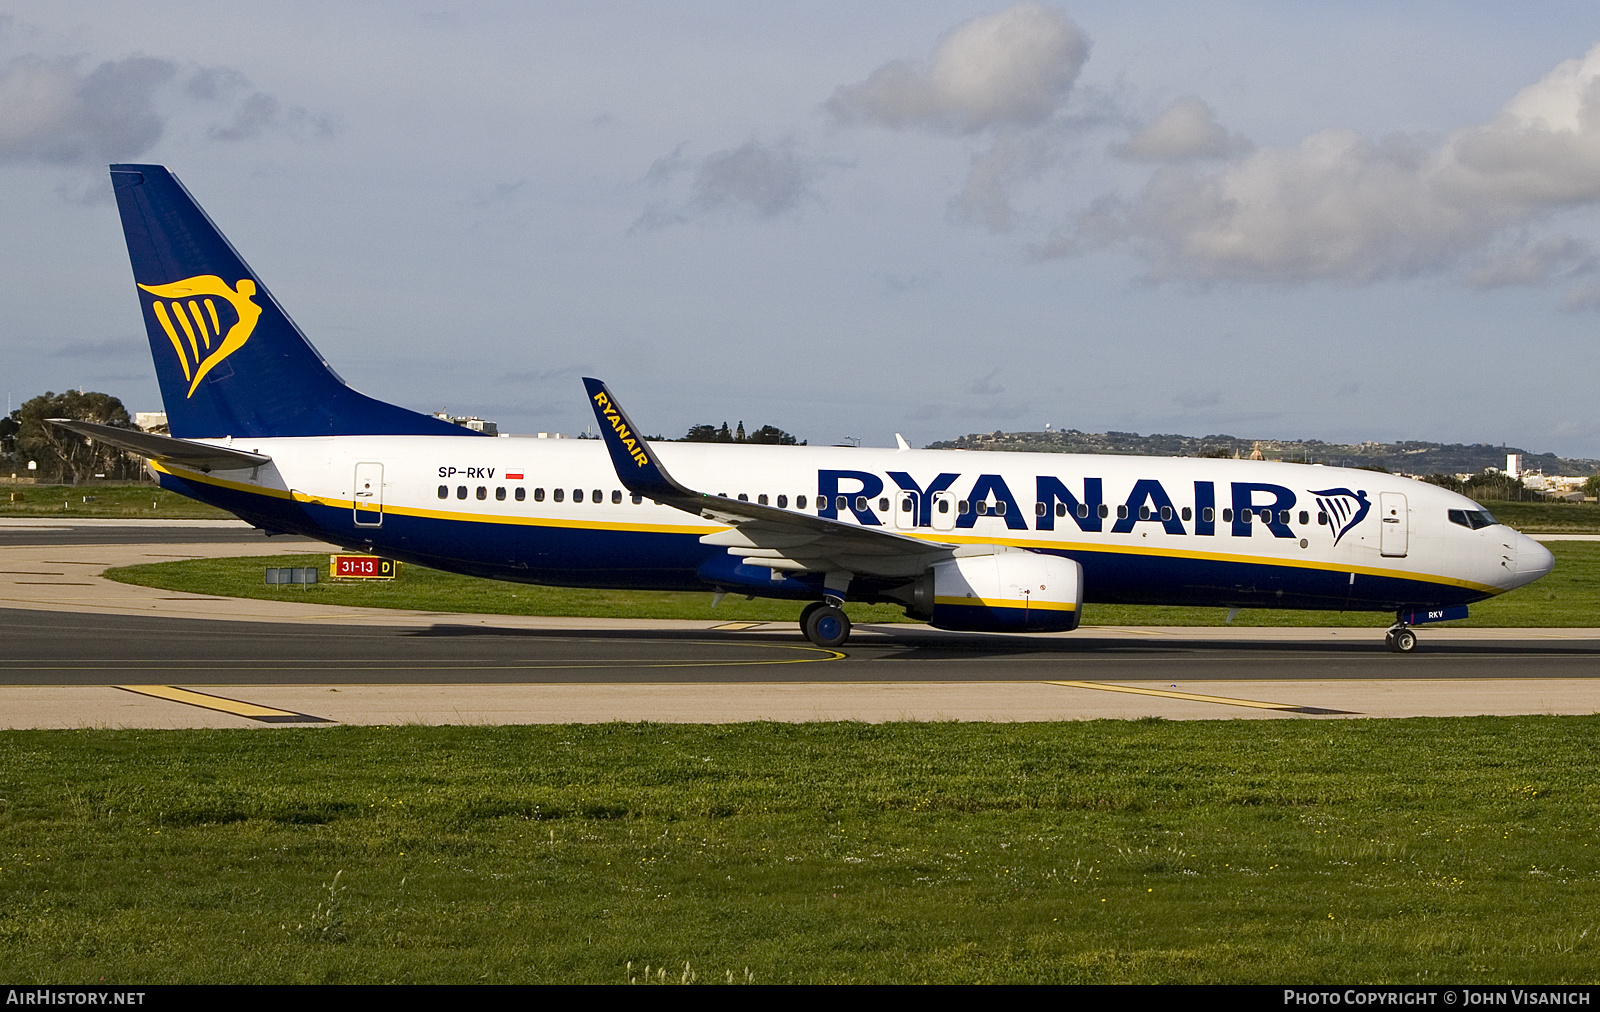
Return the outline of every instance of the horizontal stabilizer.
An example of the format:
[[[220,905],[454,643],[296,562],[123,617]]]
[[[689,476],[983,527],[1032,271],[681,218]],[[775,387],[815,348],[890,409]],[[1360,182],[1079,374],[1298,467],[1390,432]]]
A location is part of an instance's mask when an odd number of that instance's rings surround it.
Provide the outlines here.
[[[67,419],[45,419],[51,424],[77,433],[90,439],[136,453],[149,459],[204,471],[249,468],[269,463],[272,458],[266,455],[135,430],[124,429],[96,423]]]

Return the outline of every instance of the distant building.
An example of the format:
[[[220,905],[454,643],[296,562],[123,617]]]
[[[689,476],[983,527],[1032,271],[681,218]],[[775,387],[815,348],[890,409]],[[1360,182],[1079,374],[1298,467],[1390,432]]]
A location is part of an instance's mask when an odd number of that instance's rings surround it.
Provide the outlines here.
[[[134,420],[137,427],[146,432],[158,432],[166,433],[169,429],[168,420],[166,412],[142,411],[135,413]]]
[[[1524,472],[1525,466],[1524,455],[1519,453],[1508,453],[1505,472],[1508,476],[1514,479],[1522,476]]]
[[[435,412],[433,417],[488,435],[499,435],[497,422],[483,419],[476,416],[452,416],[444,412]]]

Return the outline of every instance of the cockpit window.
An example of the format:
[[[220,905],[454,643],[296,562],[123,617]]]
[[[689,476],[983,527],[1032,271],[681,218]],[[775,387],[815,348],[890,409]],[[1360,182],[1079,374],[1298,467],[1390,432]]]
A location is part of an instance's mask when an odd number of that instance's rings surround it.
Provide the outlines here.
[[[1494,517],[1485,510],[1448,510],[1448,519],[1452,523],[1475,530],[1490,526],[1497,523]]]

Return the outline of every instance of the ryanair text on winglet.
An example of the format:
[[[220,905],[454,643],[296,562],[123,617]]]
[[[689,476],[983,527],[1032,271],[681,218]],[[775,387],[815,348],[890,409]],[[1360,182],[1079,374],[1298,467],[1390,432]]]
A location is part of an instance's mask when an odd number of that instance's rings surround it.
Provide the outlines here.
[[[640,467],[648,465],[650,461],[641,446],[642,440],[638,440],[623,422],[622,417],[604,392],[594,394],[593,400],[602,408],[603,414],[612,427],[622,444]]]

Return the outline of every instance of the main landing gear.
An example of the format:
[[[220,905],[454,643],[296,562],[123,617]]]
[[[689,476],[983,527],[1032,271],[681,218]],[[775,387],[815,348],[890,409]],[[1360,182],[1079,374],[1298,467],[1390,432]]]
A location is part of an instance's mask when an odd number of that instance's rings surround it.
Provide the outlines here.
[[[818,601],[807,605],[800,615],[799,622],[805,637],[819,647],[832,648],[840,646],[847,640],[851,630],[851,623],[843,610],[830,603]]]
[[[1416,634],[1407,626],[1397,626],[1388,630],[1385,640],[1386,646],[1390,651],[1398,653],[1410,653],[1415,649],[1417,642]]]

